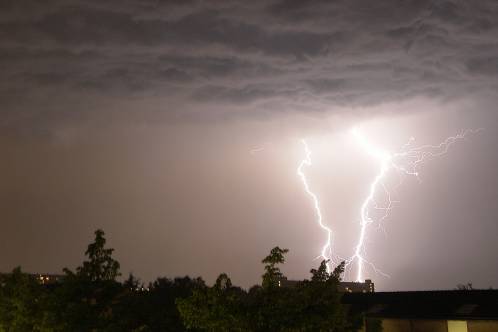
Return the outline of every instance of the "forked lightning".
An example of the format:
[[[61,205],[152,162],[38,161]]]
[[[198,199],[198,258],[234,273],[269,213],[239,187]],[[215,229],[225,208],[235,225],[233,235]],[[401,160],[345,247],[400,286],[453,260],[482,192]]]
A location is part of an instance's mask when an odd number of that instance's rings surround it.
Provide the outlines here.
[[[399,152],[392,153],[386,150],[377,147],[368,140],[358,129],[354,127],[352,134],[364,151],[378,162],[378,172],[369,186],[367,195],[360,208],[360,226],[357,243],[353,248],[353,255],[346,261],[346,268],[351,269],[352,265],[356,265],[356,281],[360,282],[364,280],[365,264],[371,267],[373,272],[388,276],[376,268],[372,263],[365,259],[365,243],[368,227],[374,223],[378,224],[388,216],[395,202],[391,199],[391,192],[385,182],[386,178],[394,172],[399,178],[398,186],[402,184],[403,180],[406,176],[413,176],[418,179],[420,167],[427,161],[435,157],[441,156],[447,153],[450,146],[456,142],[465,139],[468,135],[477,133],[483,129],[472,130],[468,129],[456,135],[447,138],[439,144],[431,145],[413,146],[414,138],[410,139],[408,143],[403,146]],[[304,172],[304,167],[312,165],[311,158],[311,152],[305,140],[301,140],[305,150],[305,157],[298,166],[297,172],[304,186],[305,192],[311,197],[316,215],[317,222],[326,234],[326,241],[323,246],[319,258],[330,260],[332,256],[332,229],[324,224],[319,199],[315,193],[311,191],[309,184]],[[330,264],[327,267],[330,272]],[[380,201],[385,203],[378,203]]]

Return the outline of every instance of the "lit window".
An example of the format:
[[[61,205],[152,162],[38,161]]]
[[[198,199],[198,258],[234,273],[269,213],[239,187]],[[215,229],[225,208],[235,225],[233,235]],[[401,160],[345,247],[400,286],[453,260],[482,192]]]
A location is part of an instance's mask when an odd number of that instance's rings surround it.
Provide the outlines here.
[[[448,331],[449,332],[468,332],[467,323],[467,321],[447,321]]]

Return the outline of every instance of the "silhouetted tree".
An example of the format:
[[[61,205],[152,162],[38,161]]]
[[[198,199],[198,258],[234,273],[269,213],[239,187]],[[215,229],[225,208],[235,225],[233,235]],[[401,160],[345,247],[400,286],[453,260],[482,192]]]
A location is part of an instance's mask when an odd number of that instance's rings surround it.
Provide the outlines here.
[[[17,267],[9,274],[0,275],[0,331],[16,332],[33,331],[41,331],[43,327],[44,312],[43,305],[46,299],[46,295],[43,289],[33,276],[27,274],[22,272],[20,267]]]
[[[456,288],[458,290],[474,290],[473,286],[471,282],[469,282],[465,284],[458,284]]]
[[[190,297],[195,291],[206,287],[204,281],[200,278],[191,278],[187,276],[184,277],[171,279],[165,278],[159,278],[149,285],[150,290],[146,293],[149,311],[148,324],[153,331],[184,331],[185,327],[175,301]]]
[[[341,295],[338,291],[338,286],[341,279],[341,275],[344,271],[344,262],[340,263],[330,274],[327,270],[327,261],[323,260],[317,269],[311,269],[311,280],[304,280],[297,288],[300,307],[298,310],[297,328],[301,331],[348,331],[352,327],[347,321],[340,302]]]
[[[265,272],[262,277],[264,282],[262,282],[263,288],[268,288],[278,286],[278,282],[283,276],[278,266],[276,265],[285,263],[285,254],[290,250],[286,249],[282,249],[277,246],[272,249],[269,255],[265,257],[261,262],[265,264]]]
[[[104,247],[106,242],[103,230],[96,230],[94,242],[89,244],[85,253],[87,259],[77,268],[75,273],[68,269],[64,269],[65,275],[64,280],[55,291],[56,300],[53,302],[56,326],[53,327],[63,331],[110,331],[107,327],[111,326],[115,317],[113,308],[118,301],[118,296],[123,293],[123,287],[116,279],[119,274],[119,263],[111,257],[114,249]]]
[[[88,260],[83,262],[83,265],[77,268],[77,274],[82,277],[87,278],[92,281],[115,281],[120,274],[119,271],[120,266],[119,262],[113,259],[112,256],[114,249],[110,248],[105,248],[106,239],[105,239],[103,230],[99,229],[95,231],[95,239],[93,243],[89,244],[85,254],[88,258]]]
[[[330,274],[327,269],[327,261],[322,261],[319,267],[311,270],[311,279],[300,282],[293,287],[281,287],[279,281],[286,279],[279,266],[284,263],[287,250],[276,247],[262,261],[264,268],[261,286],[254,286],[248,292],[233,285],[227,274],[221,273],[213,286],[208,288],[201,278],[182,277],[173,279],[159,278],[146,287],[131,274],[122,283],[117,280],[120,265],[112,256],[114,249],[107,247],[103,230],[96,230],[94,241],[88,245],[83,263],[74,271],[64,268],[65,276],[61,283],[50,285],[40,285],[36,279],[17,268],[10,274],[0,275],[0,332],[21,332],[26,331],[49,332],[119,332],[123,331],[144,332],[177,331],[250,331],[258,332],[269,331],[281,332],[304,331],[353,331],[360,326],[346,316],[340,302],[341,294],[337,290],[344,268],[344,262],[339,264]]]
[[[249,331],[246,312],[243,309],[242,299],[246,296],[244,291],[237,287],[233,287],[230,279],[224,272],[218,277],[214,286],[210,288],[206,287],[196,289],[191,297],[177,300],[177,306],[186,327],[190,329],[197,329],[205,331]]]
[[[285,262],[285,255],[289,250],[276,247],[262,261],[265,271],[262,277],[262,286],[254,286],[247,292],[233,286],[230,280],[226,274],[221,274],[212,287],[206,287],[195,290],[191,297],[177,301],[178,308],[186,326],[204,331],[303,331],[354,331],[361,325],[347,319],[340,302],[341,294],[337,291],[341,276],[344,271],[344,262],[338,265],[331,274],[327,272],[327,261],[322,261],[319,267],[311,270],[311,279],[300,282],[294,287],[280,287],[278,281],[286,278],[277,266]]]

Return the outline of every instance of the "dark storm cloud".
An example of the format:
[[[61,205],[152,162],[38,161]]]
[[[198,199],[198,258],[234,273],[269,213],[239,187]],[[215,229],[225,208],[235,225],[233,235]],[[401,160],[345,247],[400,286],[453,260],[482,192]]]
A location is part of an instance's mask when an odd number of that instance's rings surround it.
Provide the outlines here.
[[[262,77],[267,77],[271,75],[282,74],[282,70],[269,64],[259,61],[253,61],[233,56],[209,56],[165,55],[158,58],[159,66],[174,66],[192,74],[199,78],[204,78],[208,79],[212,78],[229,77],[237,78],[241,76],[246,78],[249,77],[255,78]]]
[[[229,88],[217,86],[206,86],[198,90],[193,96],[194,99],[203,102],[209,101],[226,102],[237,104],[242,103],[249,103],[257,100],[269,98],[286,97],[292,98],[300,92],[296,89],[290,89],[288,88],[279,90],[275,90],[274,87],[269,86],[267,87],[259,85],[247,85],[240,88]]]
[[[485,57],[481,58],[470,59],[467,63],[467,68],[471,73],[480,74],[488,76],[496,76],[498,73],[498,57],[494,57],[490,58]]]
[[[65,102],[43,97],[57,90],[69,95],[110,102],[114,99],[124,100],[138,96],[150,98],[142,111],[145,122],[156,97],[167,96],[190,110],[208,109],[220,101],[238,108],[246,108],[246,114],[258,113],[259,105],[270,103],[300,112],[303,108],[328,111],[330,105],[357,106],[424,96],[442,99],[497,88],[498,24],[496,18],[498,7],[495,1],[466,2],[453,0],[439,1],[317,1],[305,2],[292,0],[249,3],[238,1],[124,1],[118,6],[113,2],[52,0],[43,4],[33,1],[4,1],[0,15],[1,67],[4,78],[0,85],[0,95],[4,103],[11,106],[22,93],[23,100],[16,114],[23,119],[31,118],[20,114],[33,112],[30,103],[44,105],[47,112]],[[164,109],[163,117],[178,116],[182,109]]]

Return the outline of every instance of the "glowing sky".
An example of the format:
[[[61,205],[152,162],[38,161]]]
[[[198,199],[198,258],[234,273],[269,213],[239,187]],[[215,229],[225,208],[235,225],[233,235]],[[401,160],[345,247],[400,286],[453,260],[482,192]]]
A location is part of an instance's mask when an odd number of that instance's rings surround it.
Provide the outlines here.
[[[0,2],[0,154],[0,272],[20,265],[32,272],[55,272],[78,263],[96,227],[104,228],[125,273],[132,271],[146,281],[161,275],[201,275],[211,282],[220,272],[227,272],[236,284],[248,286],[259,281],[262,271],[260,260],[275,245],[291,249],[284,271],[292,278],[302,278],[320,262],[314,260],[322,250],[324,235],[316,224],[313,207],[296,172],[303,156],[303,137],[313,153],[313,163],[305,169],[311,189],[321,198],[323,221],[335,231],[334,248],[340,257],[349,257],[358,232],[358,211],[378,167],[350,136],[350,128],[358,125],[376,145],[395,152],[413,136],[419,144],[435,144],[465,128],[486,128],[483,132],[453,146],[447,155],[424,165],[419,180],[407,179],[396,195],[399,202],[381,228],[370,233],[367,242],[369,259],[392,278],[372,275],[378,289],[417,289],[454,288],[457,283],[473,282],[478,287],[498,286],[498,206],[498,107],[498,6],[495,0],[469,1],[446,0],[314,1],[277,0],[269,1],[147,1],[9,0]]]

